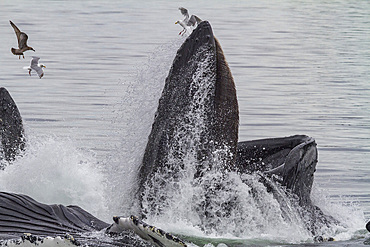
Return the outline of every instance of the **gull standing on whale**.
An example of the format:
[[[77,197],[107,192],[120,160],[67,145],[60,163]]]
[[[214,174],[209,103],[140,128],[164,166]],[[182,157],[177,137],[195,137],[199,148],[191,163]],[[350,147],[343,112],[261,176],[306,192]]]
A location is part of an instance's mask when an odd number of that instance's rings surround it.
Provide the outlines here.
[[[18,49],[14,48],[11,48],[11,52],[15,55],[18,55],[20,60],[20,56],[22,55],[24,59],[25,58],[23,52],[28,51],[26,50],[31,50],[35,51],[32,47],[28,46],[27,43],[28,37],[26,33],[20,31],[16,25],[11,21],[9,20],[11,25],[13,28],[16,34],[18,42]]]
[[[40,58],[35,56],[32,56],[31,64],[30,67],[24,67],[24,69],[28,69],[29,73],[30,77],[31,76],[31,72],[32,70],[36,71],[40,79],[42,78],[44,74],[43,69],[47,67],[42,64],[39,64],[38,62]]]
[[[178,8],[185,17],[184,20],[179,20],[174,23],[177,24],[182,25],[183,29],[179,34],[180,36],[180,34],[184,35],[187,31],[189,35],[190,35],[192,31],[191,27],[196,27],[196,24],[199,24],[202,20],[198,17],[194,15],[191,15],[190,19],[189,16],[188,10],[182,7]]]

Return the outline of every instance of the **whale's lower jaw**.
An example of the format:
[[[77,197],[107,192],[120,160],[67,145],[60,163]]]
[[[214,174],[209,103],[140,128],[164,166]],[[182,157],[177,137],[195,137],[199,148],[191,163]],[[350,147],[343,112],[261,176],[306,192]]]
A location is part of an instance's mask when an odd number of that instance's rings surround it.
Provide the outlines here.
[[[298,196],[301,205],[311,205],[310,195],[317,163],[318,161],[318,156],[315,139],[304,135],[289,136],[291,137],[260,139],[261,140],[247,141],[238,143],[237,164],[237,168],[240,173],[245,173],[262,172],[267,176],[277,175],[281,177],[280,183],[293,193]]]

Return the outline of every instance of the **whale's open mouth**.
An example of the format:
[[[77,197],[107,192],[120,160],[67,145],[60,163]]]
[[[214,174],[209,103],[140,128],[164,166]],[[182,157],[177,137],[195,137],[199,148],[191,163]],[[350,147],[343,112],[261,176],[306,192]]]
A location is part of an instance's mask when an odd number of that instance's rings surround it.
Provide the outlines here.
[[[318,217],[314,215],[323,215],[320,209],[312,205],[310,195],[317,162],[317,152],[315,139],[303,135],[242,142],[238,142],[239,111],[234,81],[220,45],[213,33],[210,23],[204,20],[185,41],[178,51],[167,78],[159,103],[139,172],[138,187],[138,196],[141,204],[143,217],[172,219],[175,208],[177,218],[191,221],[193,225],[208,233],[231,234],[238,236],[251,235],[251,225],[249,216],[251,212],[259,212],[266,202],[257,197],[267,198],[273,194],[274,200],[279,206],[278,211],[262,211],[260,218],[269,217],[273,220],[294,223],[316,235],[321,227],[327,227],[334,222],[331,217]],[[300,215],[300,219],[292,219],[291,214]],[[306,222],[304,215],[311,215]]]

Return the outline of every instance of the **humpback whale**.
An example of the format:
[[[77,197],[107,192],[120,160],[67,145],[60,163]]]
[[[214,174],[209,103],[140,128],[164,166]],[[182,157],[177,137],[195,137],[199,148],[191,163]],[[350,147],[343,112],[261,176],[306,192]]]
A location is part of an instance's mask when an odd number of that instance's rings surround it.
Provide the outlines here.
[[[266,191],[271,192],[281,206],[283,217],[289,217],[286,194],[293,195],[289,197],[302,207],[301,218],[313,236],[320,233],[320,227],[336,223],[335,219],[326,215],[312,203],[310,196],[317,160],[317,150],[315,140],[305,135],[238,142],[239,111],[234,81],[218,40],[214,37],[211,26],[208,21],[202,21],[179,49],[169,73],[160,99],[141,165],[138,169],[136,197],[141,208],[141,216],[160,215],[166,210],[166,203],[170,202],[172,196],[167,189],[180,189],[177,182],[187,176],[191,185],[205,188],[204,200],[200,202],[188,201],[183,203],[194,203],[190,209],[199,215],[201,229],[216,227],[212,219],[219,217],[219,212],[213,212],[211,195],[224,190],[232,190],[232,186],[226,189],[223,183],[231,173],[239,176],[243,183],[248,184],[248,178],[242,174],[257,174]],[[0,239],[7,240],[21,237],[28,233],[43,237],[48,236],[58,236],[70,233],[77,241],[94,246],[146,246],[126,229],[132,230],[144,239],[157,246],[182,246],[182,241],[173,236],[146,224],[137,218],[113,217],[113,225],[103,222],[77,206],[47,205],[40,203],[25,195],[0,192]],[[3,123],[13,127],[19,132],[3,131],[3,138],[18,143],[23,135],[19,112],[11,114],[7,110],[4,118],[14,118]],[[96,231],[121,234],[119,239],[94,237],[88,234]],[[234,196],[221,204],[226,217],[235,204]],[[3,102],[12,102],[13,108],[15,104],[8,94],[2,93]],[[258,197],[258,192],[252,188],[249,195]],[[16,143],[10,153],[14,153],[15,148],[21,149],[22,145]]]
[[[250,174],[258,172],[262,183],[269,189],[280,204],[283,214],[287,205],[280,193],[292,194],[304,210],[300,211],[303,221],[308,218],[303,215],[311,215],[305,224],[314,236],[318,233],[318,229],[336,221],[332,217],[324,215],[320,209],[312,204],[310,195],[318,158],[315,139],[304,135],[240,142],[238,143],[239,112],[234,81],[218,40],[214,37],[211,26],[207,21],[202,21],[178,50],[163,90],[138,175],[138,196],[141,203],[143,219],[149,215],[160,215],[177,203],[176,194],[181,194],[180,190],[171,192],[172,188],[182,186],[179,181],[188,179],[194,191],[200,188],[205,193],[199,196],[195,195],[186,202],[192,204],[191,209],[200,220],[199,227],[205,230],[216,227],[219,215],[227,216],[236,206],[236,201],[240,200],[233,195],[233,188],[225,188],[225,181],[233,174]],[[215,205],[219,199],[217,195],[221,189],[230,194],[219,210],[215,211]],[[278,190],[276,184],[286,189]],[[244,178],[243,182],[250,185]],[[206,178],[210,173],[212,178]]]

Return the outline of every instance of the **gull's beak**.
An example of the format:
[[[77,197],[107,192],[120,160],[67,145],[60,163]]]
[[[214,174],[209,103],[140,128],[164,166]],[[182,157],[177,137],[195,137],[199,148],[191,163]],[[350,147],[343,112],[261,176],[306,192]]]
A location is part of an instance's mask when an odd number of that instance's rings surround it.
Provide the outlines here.
[[[178,24],[178,21],[176,21],[175,24]]]

